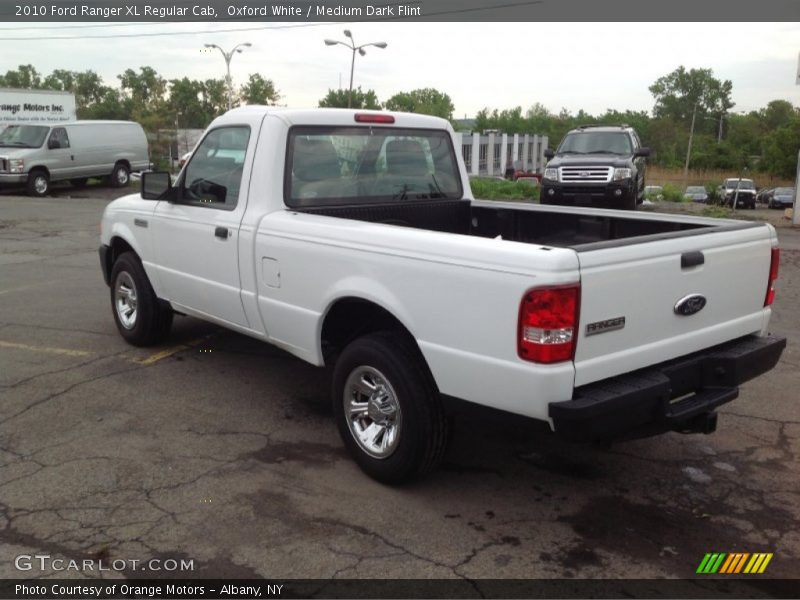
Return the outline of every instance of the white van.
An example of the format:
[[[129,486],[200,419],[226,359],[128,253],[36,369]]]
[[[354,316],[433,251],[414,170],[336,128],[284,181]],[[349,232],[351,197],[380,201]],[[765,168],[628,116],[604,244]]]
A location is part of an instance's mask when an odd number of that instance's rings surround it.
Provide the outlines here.
[[[28,195],[43,196],[49,192],[51,182],[68,180],[74,185],[80,187],[91,177],[105,177],[113,187],[124,187],[129,183],[131,171],[146,170],[150,167],[147,140],[141,125],[135,122],[119,121],[77,121],[63,124],[8,124],[0,133],[0,185],[26,185]]]

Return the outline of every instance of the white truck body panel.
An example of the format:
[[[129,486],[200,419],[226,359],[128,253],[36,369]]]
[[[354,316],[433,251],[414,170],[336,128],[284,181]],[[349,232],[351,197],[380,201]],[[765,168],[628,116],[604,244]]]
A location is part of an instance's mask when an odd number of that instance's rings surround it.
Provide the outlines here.
[[[230,124],[247,124],[251,130],[238,203],[234,210],[214,210],[128,196],[109,205],[103,218],[102,243],[108,245],[119,235],[139,254],[157,294],[181,311],[273,343],[312,364],[322,365],[321,330],[331,306],[340,298],[360,298],[381,306],[399,320],[415,338],[441,393],[547,421],[549,403],[571,399],[575,387],[624,373],[751,333],[765,333],[771,309],[763,307],[771,247],[777,244],[773,227],[766,225],[739,230],[637,242],[588,251],[418,229],[305,213],[284,205],[284,177],[288,131],[293,124],[354,126],[352,110],[296,111],[247,106],[218,118],[209,129]],[[516,341],[521,298],[533,287],[581,283],[580,326],[575,360],[549,365],[531,363],[518,357]],[[620,217],[617,211],[474,201],[475,206],[502,206],[534,212]],[[671,307],[688,292],[706,294],[710,308],[691,319],[676,317]],[[445,129],[453,134],[447,121],[418,115],[396,114],[396,127]],[[584,324],[626,315],[625,329],[586,338]],[[625,214],[626,218],[716,226],[725,221],[651,214]],[[682,271],[680,255],[698,249],[706,255],[705,265]],[[471,199],[467,173],[457,151],[465,199]],[[231,231],[226,241],[213,235],[217,226]],[[149,219],[149,227],[136,227],[134,218]]]

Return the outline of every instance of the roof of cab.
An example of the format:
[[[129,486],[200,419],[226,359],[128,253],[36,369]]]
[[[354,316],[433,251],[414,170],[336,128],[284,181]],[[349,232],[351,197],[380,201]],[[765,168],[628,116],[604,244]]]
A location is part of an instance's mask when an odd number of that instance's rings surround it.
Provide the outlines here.
[[[298,125],[335,125],[352,126],[363,125],[355,122],[355,115],[360,114],[390,115],[395,117],[395,123],[391,124],[376,123],[368,125],[378,126],[447,129],[451,127],[447,120],[439,117],[409,113],[398,112],[354,109],[326,108],[300,109],[255,105],[250,105],[232,109],[214,120],[214,124],[221,124],[230,122],[260,118],[267,114],[273,115],[285,121],[289,126]]]

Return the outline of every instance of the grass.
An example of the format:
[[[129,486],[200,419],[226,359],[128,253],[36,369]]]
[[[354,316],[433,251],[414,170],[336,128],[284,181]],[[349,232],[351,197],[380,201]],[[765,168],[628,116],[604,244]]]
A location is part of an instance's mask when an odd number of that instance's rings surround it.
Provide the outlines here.
[[[518,182],[493,178],[472,178],[470,183],[473,194],[476,199],[527,201],[533,202],[538,200],[540,188],[527,182]]]

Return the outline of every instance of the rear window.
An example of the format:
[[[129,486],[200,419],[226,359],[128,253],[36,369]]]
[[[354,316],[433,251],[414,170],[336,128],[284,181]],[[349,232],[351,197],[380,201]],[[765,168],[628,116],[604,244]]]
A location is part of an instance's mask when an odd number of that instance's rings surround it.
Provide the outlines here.
[[[378,203],[440,199],[461,199],[462,190],[457,163],[450,136],[446,131],[377,127],[295,127],[290,130],[288,145],[286,175],[284,190],[286,204],[292,207]]]

